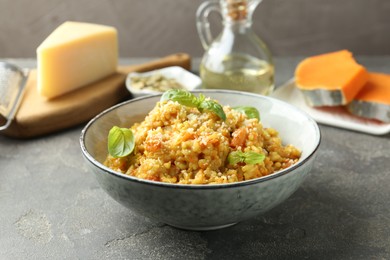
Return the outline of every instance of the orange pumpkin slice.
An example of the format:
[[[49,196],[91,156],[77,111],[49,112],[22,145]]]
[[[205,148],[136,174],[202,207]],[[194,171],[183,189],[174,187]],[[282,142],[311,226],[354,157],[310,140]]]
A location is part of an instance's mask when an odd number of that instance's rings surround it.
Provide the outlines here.
[[[375,119],[385,122],[390,122],[390,75],[386,74],[378,73],[369,73],[368,81],[354,99],[348,106],[348,110],[353,114],[366,118]]]
[[[350,102],[365,84],[368,78],[368,74],[367,70],[356,62],[351,52],[344,50],[328,53],[310,57],[300,62],[296,68],[295,75],[296,86],[302,91],[308,104],[312,106],[333,106],[344,105]]]

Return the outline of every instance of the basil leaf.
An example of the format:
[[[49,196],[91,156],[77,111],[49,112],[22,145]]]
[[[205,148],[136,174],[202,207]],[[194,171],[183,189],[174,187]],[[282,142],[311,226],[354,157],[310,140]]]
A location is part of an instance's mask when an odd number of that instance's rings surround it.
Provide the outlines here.
[[[257,164],[262,163],[265,158],[265,155],[261,153],[252,152],[250,151],[245,153],[245,163],[248,164]]]
[[[242,163],[251,164],[257,164],[262,163],[265,158],[265,155],[260,153],[253,152],[249,151],[251,152],[232,151],[234,152],[229,153],[228,158],[227,157],[229,164],[236,164],[242,162]]]
[[[163,94],[160,100],[161,101],[170,100],[175,101],[182,105],[190,107],[197,107],[198,105],[197,98],[191,93],[185,90],[181,89],[170,89]]]
[[[123,157],[127,156],[127,155],[131,154],[134,149],[135,143],[135,139],[133,134],[131,130],[127,128],[122,128],[115,126],[114,125],[109,132],[108,137],[108,151],[110,155],[116,158]]]
[[[260,114],[258,110],[256,108],[247,106],[236,106],[238,107],[233,107],[233,109],[244,114],[249,118],[257,118],[260,122]]]
[[[196,107],[201,113],[205,110],[212,112],[216,114],[224,121],[226,120],[226,115],[223,110],[222,106],[218,103],[214,101],[210,100],[206,100],[206,98],[203,94],[199,94],[199,97],[197,97],[191,93],[185,90],[181,89],[171,89],[163,93],[161,97],[160,101],[170,100],[175,101],[182,105],[190,107]]]
[[[205,110],[213,112],[218,116],[224,121],[226,120],[226,115],[223,110],[223,107],[218,103],[212,100],[204,100],[199,104],[199,108],[198,108],[202,113],[202,110]]]
[[[230,153],[229,152],[228,159],[227,157],[229,164],[231,164],[233,165],[241,162],[244,162],[245,159],[244,154],[243,152],[239,151],[234,151]]]
[[[206,96],[201,93],[200,92],[198,99],[198,103],[200,104],[205,101],[206,97]]]

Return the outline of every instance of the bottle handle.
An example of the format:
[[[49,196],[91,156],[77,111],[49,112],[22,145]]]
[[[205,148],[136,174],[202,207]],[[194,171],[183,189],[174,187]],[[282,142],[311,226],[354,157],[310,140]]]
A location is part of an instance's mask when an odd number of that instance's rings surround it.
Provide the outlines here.
[[[222,15],[221,9],[218,1],[206,1],[201,4],[197,10],[196,15],[196,23],[199,37],[202,45],[205,50],[207,50],[211,44],[213,40],[213,39],[210,28],[210,24],[208,19],[211,12],[217,12]]]

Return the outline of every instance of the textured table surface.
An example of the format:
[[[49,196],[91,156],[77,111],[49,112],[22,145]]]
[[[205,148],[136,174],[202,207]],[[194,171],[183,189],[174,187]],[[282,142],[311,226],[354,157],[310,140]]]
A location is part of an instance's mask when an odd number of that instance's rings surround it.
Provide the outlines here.
[[[322,139],[317,160],[311,173],[300,188],[285,202],[265,214],[222,230],[203,232],[184,231],[144,218],[123,207],[113,200],[102,190],[84,162],[78,145],[82,125],[52,135],[28,140],[17,140],[0,136],[0,259],[223,259],[341,259],[390,259],[390,135],[374,136],[321,125]],[[291,78],[299,57],[276,58],[276,81],[278,85]],[[371,70],[390,73],[390,57],[359,57],[360,62]],[[34,60],[10,60],[22,66],[35,66]],[[122,59],[123,64],[138,61]]]

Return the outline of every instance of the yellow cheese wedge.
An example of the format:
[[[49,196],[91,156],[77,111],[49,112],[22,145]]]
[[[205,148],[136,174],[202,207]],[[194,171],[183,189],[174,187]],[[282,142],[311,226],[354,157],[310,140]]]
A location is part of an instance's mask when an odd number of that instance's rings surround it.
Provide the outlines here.
[[[95,24],[76,22],[65,22],[52,32],[42,43],[37,49],[37,87],[39,93],[49,99],[56,97],[96,81],[114,73],[116,71],[118,63],[118,42],[116,29],[113,27]]]

